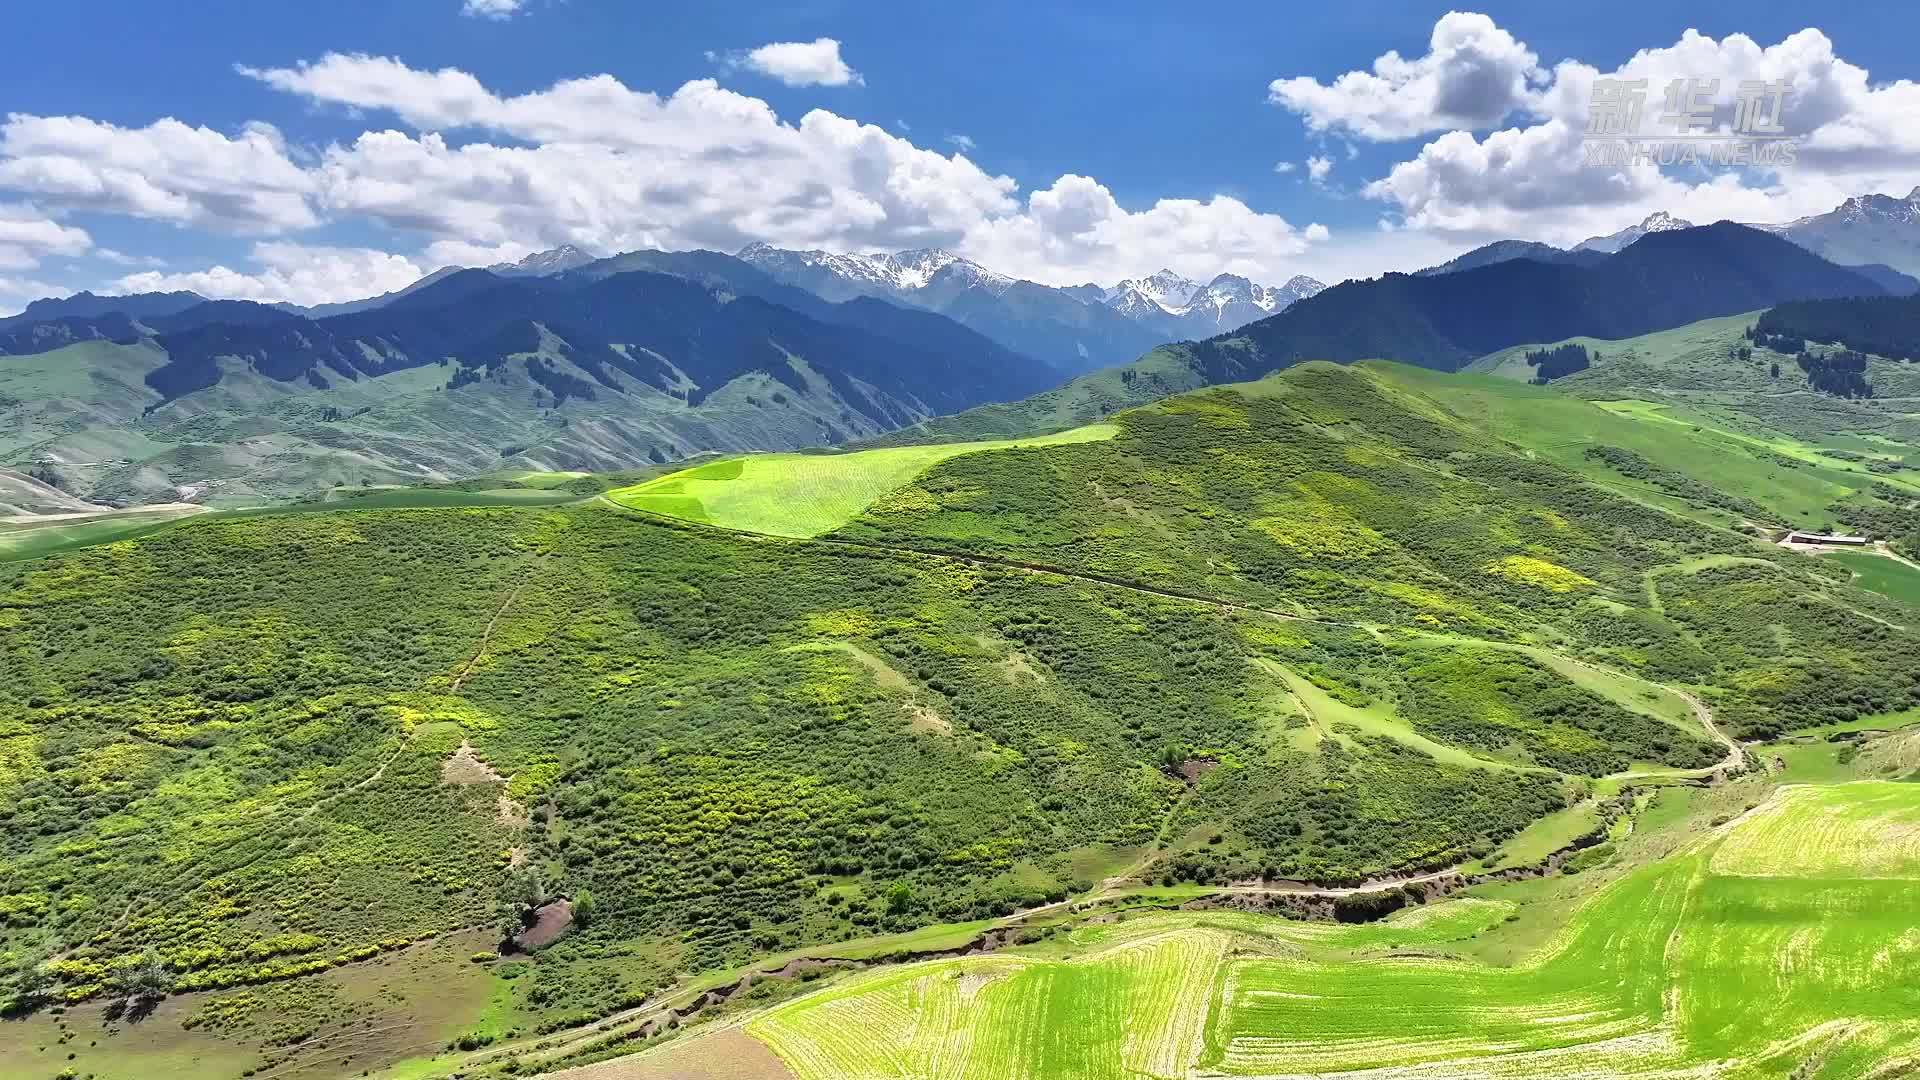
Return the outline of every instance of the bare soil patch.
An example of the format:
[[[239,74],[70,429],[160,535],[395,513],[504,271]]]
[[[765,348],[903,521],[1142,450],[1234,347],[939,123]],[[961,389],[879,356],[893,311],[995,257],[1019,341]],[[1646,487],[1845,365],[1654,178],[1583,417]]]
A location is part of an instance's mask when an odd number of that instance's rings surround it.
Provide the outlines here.
[[[443,783],[462,786],[504,782],[505,778],[479,757],[469,742],[463,739],[460,746],[443,762],[441,773]]]
[[[525,951],[535,951],[556,941],[566,933],[573,921],[572,904],[564,898],[547,904],[536,910],[534,923],[514,938],[517,945]]]
[[[911,732],[952,736],[952,725],[936,710],[926,705],[915,702],[905,706],[908,717],[908,727]]]

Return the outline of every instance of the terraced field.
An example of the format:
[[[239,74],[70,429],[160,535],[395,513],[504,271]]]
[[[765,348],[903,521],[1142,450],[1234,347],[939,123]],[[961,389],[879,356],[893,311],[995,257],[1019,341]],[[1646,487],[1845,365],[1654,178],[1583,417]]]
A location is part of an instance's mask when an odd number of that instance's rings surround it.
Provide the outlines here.
[[[1643,866],[1596,893],[1531,960],[1507,969],[1460,957],[1450,945],[1501,924],[1513,906],[1498,899],[1463,898],[1406,910],[1371,926],[1305,924],[1234,912],[1171,912],[1082,929],[1023,955],[962,958],[884,970],[775,1008],[747,1026],[802,1078],[933,1076],[1039,1077],[1352,1076],[1375,1078],[1890,1076],[1920,1048],[1920,913],[1910,901],[1920,866],[1920,786],[1860,781],[1831,787],[1787,787],[1746,817],[1665,859]]]
[[[791,537],[814,537],[840,527],[885,496],[935,464],[963,454],[1110,440],[1119,430],[1112,424],[1094,424],[1055,434],[1023,439],[949,443],[818,454],[782,453],[744,456],[713,462],[609,493],[608,498],[630,508],[730,528]]]

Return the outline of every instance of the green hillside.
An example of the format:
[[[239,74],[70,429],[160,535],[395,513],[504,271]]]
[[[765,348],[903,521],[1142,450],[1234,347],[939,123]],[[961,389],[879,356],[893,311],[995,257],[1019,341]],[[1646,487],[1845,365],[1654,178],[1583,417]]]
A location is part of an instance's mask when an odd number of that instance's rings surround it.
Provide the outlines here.
[[[1111,438],[1118,429],[1108,424],[1095,424],[1050,435],[1011,440],[927,444],[853,451],[842,454],[772,454],[723,459],[608,493],[608,498],[623,506],[728,528],[794,537],[810,537],[838,528],[888,493],[904,485],[928,467],[952,457],[975,452],[1060,445]]]
[[[1737,751],[1727,738],[1860,721],[1920,705],[1919,612],[1898,594],[1855,586],[1842,564],[1788,553],[1716,524],[1712,506],[1681,515],[1490,434],[1402,368],[1306,364],[1264,381],[1175,397],[1018,450],[983,445],[745,460],[634,511],[587,495],[648,477],[513,476],[251,514],[213,513],[0,567],[0,1002],[24,1019],[0,1027],[0,1074],[61,1059],[99,1077],[508,1075],[672,1042],[681,1021],[762,1016],[734,1034],[801,1076],[846,1069],[801,1017],[767,1009],[816,985],[867,1008],[847,966],[986,947],[1067,931],[1090,981],[1035,969],[1039,994],[1118,1009],[1139,975],[1142,1017],[1175,988],[1154,971],[1227,971],[1203,925],[1171,915],[1169,946],[1102,952],[1077,917],[1219,897],[1293,895],[1292,916],[1368,920],[1495,866],[1530,868],[1654,819],[1649,786],[1702,784],[1697,824],[1709,801],[1771,791],[1773,751]],[[1208,1019],[1208,975],[1120,1062],[1184,1069]],[[1457,937],[1501,928],[1470,903],[1400,917]],[[1522,906],[1513,934],[1588,925],[1571,905]],[[1057,1052],[1103,1061],[1114,1054],[1090,1016]],[[1622,1038],[1659,1022],[1623,975]],[[1271,941],[1332,930],[1255,915]],[[1542,1030],[1558,1046],[1583,1042],[1590,1025]],[[1532,994],[1569,994],[1549,964]],[[1294,978],[1284,949],[1261,978]],[[1393,945],[1399,922],[1357,939]]]
[[[1920,788],[1871,782],[1827,787],[1787,787],[1735,824],[1623,876],[1578,906],[1562,932],[1518,964],[1497,966],[1461,956],[1461,942],[1493,934],[1519,907],[1498,891],[1401,913],[1375,926],[1329,928],[1223,912],[1154,915],[1074,932],[1071,942],[1018,955],[941,961],[877,973],[775,1008],[748,1025],[803,1080],[886,1074],[1109,1077],[1190,1075],[1307,1075],[1409,1069],[1441,1077],[1674,1076],[1700,1069],[1731,1076],[1858,1077],[1911,1051],[1920,1035],[1912,994],[1895,989],[1920,975],[1905,895],[1920,868],[1907,837],[1920,814]]]

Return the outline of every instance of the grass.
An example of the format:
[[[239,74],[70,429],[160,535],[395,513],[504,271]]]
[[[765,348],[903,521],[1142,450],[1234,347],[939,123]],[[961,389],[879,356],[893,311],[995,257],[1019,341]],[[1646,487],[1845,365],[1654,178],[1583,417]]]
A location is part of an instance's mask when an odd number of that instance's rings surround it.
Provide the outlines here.
[[[1415,731],[1400,720],[1390,704],[1377,702],[1364,706],[1354,706],[1338,700],[1308,679],[1272,661],[1260,660],[1259,666],[1282,680],[1322,738],[1340,738],[1352,742],[1343,729],[1351,729],[1363,734],[1390,738],[1444,764],[1481,769],[1513,769],[1511,763],[1480,757],[1454,746],[1431,739]]]
[[[1496,870],[1536,864],[1594,830],[1600,820],[1597,803],[1589,799],[1537,820],[1511,838],[1482,863],[1486,870]]]
[[[1366,1069],[1414,1070],[1431,1077],[1670,1076],[1735,1060],[1755,1076],[1856,1077],[1912,1051],[1920,1034],[1919,956],[1913,910],[1903,899],[1919,875],[1920,785],[1856,783],[1823,788],[1788,788],[1725,835],[1636,868],[1589,894],[1562,928],[1516,966],[1500,967],[1451,955],[1453,942],[1489,932],[1514,910],[1512,901],[1466,898],[1401,912],[1381,923],[1354,927],[1298,923],[1224,912],[1165,913],[1076,931],[1044,957],[1001,954],[915,965],[870,974],[775,1008],[747,1026],[803,1080],[840,1076],[935,1075],[1118,1077],[1140,1075],[1317,1075]]]
[[[932,466],[958,456],[981,452],[1110,440],[1119,430],[1111,424],[1094,424],[1051,435],[1020,439],[894,447],[827,454],[766,454],[724,459],[609,493],[608,497],[622,506],[741,530],[793,537],[812,537],[834,530]]]
[[[1858,717],[1854,720],[1823,726],[1800,729],[1789,733],[1790,735],[1822,737],[1835,733],[1870,731],[1888,731],[1920,724],[1920,708],[1891,713],[1882,713]]]
[[[1698,506],[1652,479],[1627,476],[1587,452],[1604,447],[1624,449],[1668,472],[1692,478],[1733,499],[1750,501],[1782,524],[1802,525],[1827,520],[1828,508],[1870,484],[1846,462],[1828,458],[1794,440],[1781,437],[1769,440],[1738,433],[1691,415],[1676,413],[1674,405],[1641,401],[1590,401],[1548,388],[1474,374],[1450,375],[1387,365],[1371,365],[1497,436],[1603,485],[1651,504],[1723,522],[1740,516],[1730,511]],[[1791,466],[1775,455],[1796,459]]]
[[[127,539],[152,532],[181,519],[202,512],[197,509],[166,508],[149,510],[130,510],[82,519],[52,520],[45,523],[0,524],[0,561],[38,558],[49,554]]]
[[[1859,586],[1877,592],[1920,609],[1920,570],[1910,565],[1883,556],[1857,551],[1836,551],[1822,556],[1842,563],[1854,572],[1854,583]]]

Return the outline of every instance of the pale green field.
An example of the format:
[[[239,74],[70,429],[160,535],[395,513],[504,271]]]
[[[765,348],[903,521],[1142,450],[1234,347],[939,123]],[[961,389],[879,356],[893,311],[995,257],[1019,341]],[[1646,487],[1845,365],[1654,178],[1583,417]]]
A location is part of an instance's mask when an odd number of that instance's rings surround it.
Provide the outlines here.
[[[1481,864],[1485,870],[1494,870],[1535,864],[1594,830],[1601,820],[1595,800],[1587,799],[1535,821],[1509,839]]]
[[[1890,1075],[1920,1052],[1920,910],[1911,902],[1920,868],[1920,785],[1866,782],[1819,788],[1787,787],[1758,810],[1659,861],[1638,867],[1594,893],[1524,961],[1507,968],[1465,958],[1452,945],[1497,927],[1514,908],[1508,901],[1462,898],[1405,910],[1375,925],[1309,924],[1230,912],[1168,912],[1082,929],[1021,956],[1003,953],[878,970],[771,1009],[746,1026],[804,1080],[922,1076],[1011,1077],[1365,1076],[1370,1078],[1713,1077],[1849,1078]]]
[[[608,497],[622,506],[739,530],[793,537],[815,537],[838,527],[938,462],[969,453],[1109,440],[1119,431],[1114,424],[1094,424],[1050,435],[1024,439],[934,444],[823,454],[784,453],[742,456],[713,462],[608,493]]]

